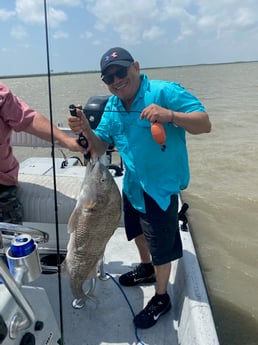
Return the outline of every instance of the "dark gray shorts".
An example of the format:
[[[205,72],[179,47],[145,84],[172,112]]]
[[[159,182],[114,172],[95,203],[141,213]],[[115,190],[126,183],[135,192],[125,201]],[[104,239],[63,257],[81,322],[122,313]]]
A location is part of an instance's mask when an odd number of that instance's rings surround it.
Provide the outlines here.
[[[129,241],[142,234],[144,234],[147,241],[150,252],[152,256],[152,261],[154,265],[161,265],[182,257],[182,245],[178,223],[178,195],[171,195],[171,202],[167,210],[163,211],[155,201],[146,193],[144,194],[146,213],[142,213],[138,211],[133,207],[124,193],[123,194],[124,217],[126,234]]]
[[[12,223],[17,224],[22,224],[23,218],[23,208],[21,202],[18,200],[17,195],[17,187],[15,186],[5,186],[0,184],[0,222]]]

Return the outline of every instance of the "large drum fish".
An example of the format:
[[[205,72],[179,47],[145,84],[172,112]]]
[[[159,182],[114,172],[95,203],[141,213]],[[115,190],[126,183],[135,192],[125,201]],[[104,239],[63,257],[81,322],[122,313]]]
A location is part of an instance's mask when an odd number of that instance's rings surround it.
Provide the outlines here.
[[[106,245],[109,240],[118,226],[121,215],[121,197],[119,189],[110,172],[99,160],[87,163],[85,175],[77,202],[68,222],[68,230],[70,237],[67,248],[67,254],[64,263],[64,268],[68,273],[72,292],[77,301],[81,306],[77,305],[78,308],[85,304],[83,300],[87,297],[83,290],[83,284],[86,279],[90,279],[96,277],[99,264],[102,259]]]

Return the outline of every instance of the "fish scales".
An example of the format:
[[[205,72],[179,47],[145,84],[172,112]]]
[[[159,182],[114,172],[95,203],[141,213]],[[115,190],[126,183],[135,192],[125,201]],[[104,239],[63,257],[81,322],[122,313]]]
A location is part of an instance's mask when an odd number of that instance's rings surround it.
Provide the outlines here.
[[[77,202],[68,222],[68,230],[70,237],[67,248],[67,255],[64,263],[65,269],[68,273],[72,292],[75,298],[82,299],[86,297],[82,287],[85,280],[96,277],[99,264],[103,257],[106,245],[109,240],[118,226],[121,215],[121,197],[119,189],[108,169],[99,161],[93,162],[89,162],[86,167],[86,172]]]

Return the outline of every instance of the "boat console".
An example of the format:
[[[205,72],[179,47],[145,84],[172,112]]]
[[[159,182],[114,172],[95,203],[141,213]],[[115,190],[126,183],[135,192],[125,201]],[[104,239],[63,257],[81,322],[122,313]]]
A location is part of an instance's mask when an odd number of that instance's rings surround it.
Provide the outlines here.
[[[44,288],[28,285],[37,279],[41,274],[41,268],[38,250],[38,242],[45,242],[49,238],[47,234],[36,229],[14,224],[0,223],[0,234],[3,238],[3,243],[12,240],[6,251],[6,256],[2,255],[0,258],[0,294],[1,298],[0,311],[0,344],[9,345],[59,344],[61,337],[60,331],[47,295]],[[36,241],[29,233],[35,236]]]

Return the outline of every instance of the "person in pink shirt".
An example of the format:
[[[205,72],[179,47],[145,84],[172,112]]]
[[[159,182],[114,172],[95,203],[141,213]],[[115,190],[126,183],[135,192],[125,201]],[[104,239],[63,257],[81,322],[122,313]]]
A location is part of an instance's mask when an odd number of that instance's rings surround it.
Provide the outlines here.
[[[22,205],[17,196],[18,176],[19,164],[13,153],[11,142],[11,136],[13,130],[17,132],[23,131],[34,135],[44,140],[51,141],[51,126],[50,122],[45,116],[34,110],[22,100],[18,97],[4,84],[0,83],[0,222],[4,222],[21,224],[23,219]],[[53,125],[53,131],[54,139],[59,145],[72,151],[81,152],[85,151],[78,143],[76,138],[70,137]]]

